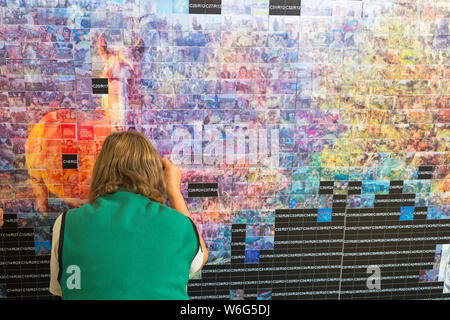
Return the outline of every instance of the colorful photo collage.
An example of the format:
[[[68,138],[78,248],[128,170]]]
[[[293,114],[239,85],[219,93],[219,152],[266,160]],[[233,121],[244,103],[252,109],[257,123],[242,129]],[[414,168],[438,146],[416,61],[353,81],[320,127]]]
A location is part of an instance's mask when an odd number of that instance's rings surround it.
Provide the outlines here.
[[[333,195],[319,193],[321,181],[333,182],[333,194],[348,195],[347,208],[373,208],[376,195],[386,195],[391,181],[404,181],[402,193],[415,193],[414,206],[428,207],[427,219],[448,219],[450,203],[449,120],[450,69],[448,61],[450,7],[448,1],[402,1],[302,0],[300,16],[269,15],[269,0],[222,0],[220,14],[191,14],[188,0],[0,0],[0,206],[6,214],[17,213],[19,227],[34,227],[37,254],[48,254],[51,222],[66,209],[82,205],[87,202],[92,168],[105,137],[113,131],[137,130],[149,137],[161,155],[169,157],[182,168],[184,196],[189,182],[218,182],[218,198],[188,198],[188,204],[210,251],[209,264],[228,264],[231,258],[231,224],[246,224],[246,263],[258,263],[260,250],[274,249],[274,210],[279,209],[317,209],[318,221],[331,221]],[[93,79],[107,79],[109,93],[99,94],[93,92]],[[348,194],[349,182],[362,181],[361,194]],[[77,168],[63,168],[63,159],[76,154]],[[419,170],[429,166],[428,175]]]

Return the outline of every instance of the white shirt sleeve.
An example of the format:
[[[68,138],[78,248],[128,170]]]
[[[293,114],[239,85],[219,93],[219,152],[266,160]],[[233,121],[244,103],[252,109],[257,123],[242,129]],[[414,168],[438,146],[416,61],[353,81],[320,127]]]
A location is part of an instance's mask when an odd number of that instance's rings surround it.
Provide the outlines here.
[[[189,273],[191,276],[198,272],[200,269],[201,268],[204,256],[204,254],[201,245],[200,245],[197,253],[192,262]]]
[[[191,264],[189,275],[192,276],[200,270],[202,266],[202,264],[204,257],[204,253],[201,245],[199,241],[199,247],[197,253],[194,258]],[[195,224],[191,218],[189,218],[191,221],[192,225],[195,229],[195,230],[199,237],[200,236],[200,232]]]
[[[60,215],[55,221],[53,228],[52,243],[51,257],[50,264],[50,283],[49,290],[53,295],[62,296],[62,290],[60,285],[58,281],[59,267],[58,256],[59,240],[61,225],[61,219],[62,215]]]

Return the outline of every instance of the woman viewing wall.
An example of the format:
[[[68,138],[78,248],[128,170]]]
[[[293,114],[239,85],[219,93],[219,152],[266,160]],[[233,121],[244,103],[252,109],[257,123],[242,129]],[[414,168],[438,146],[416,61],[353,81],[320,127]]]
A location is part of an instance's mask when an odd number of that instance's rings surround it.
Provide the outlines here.
[[[50,292],[68,299],[188,299],[187,288],[189,277],[201,269],[208,259],[208,253],[205,244],[190,215],[180,190],[181,174],[180,170],[166,158],[161,159],[149,140],[143,134],[133,131],[113,133],[106,138],[94,167],[89,198],[89,203],[79,208],[69,210],[56,219],[53,229]],[[166,195],[170,203],[170,207],[166,206]]]

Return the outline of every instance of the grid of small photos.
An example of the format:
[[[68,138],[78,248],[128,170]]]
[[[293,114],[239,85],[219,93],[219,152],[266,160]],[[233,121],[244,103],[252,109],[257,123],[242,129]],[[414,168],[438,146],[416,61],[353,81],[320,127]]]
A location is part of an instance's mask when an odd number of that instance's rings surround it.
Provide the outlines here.
[[[450,2],[442,0],[347,1],[343,0],[79,0],[0,0],[0,298],[48,298],[51,227],[58,214],[87,202],[92,167],[107,134],[119,130],[137,130],[147,135],[162,156],[169,157],[183,169],[183,191],[193,218],[208,247],[210,256],[206,267],[189,281],[188,292],[191,298],[232,299],[441,299],[450,297],[450,229],[449,86]]]

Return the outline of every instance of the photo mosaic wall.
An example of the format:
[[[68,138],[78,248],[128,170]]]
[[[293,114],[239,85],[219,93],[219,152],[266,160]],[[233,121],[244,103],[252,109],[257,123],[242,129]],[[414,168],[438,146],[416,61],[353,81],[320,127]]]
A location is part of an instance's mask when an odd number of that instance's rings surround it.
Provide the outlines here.
[[[179,165],[183,172],[182,185],[192,216],[210,252],[207,265],[188,284],[190,298],[231,299],[441,299],[450,297],[450,160],[449,156],[450,88],[450,1],[438,0],[351,1],[313,0],[31,0],[0,0],[0,298],[50,299],[48,290],[52,224],[63,211],[87,203],[92,166],[106,136],[117,130],[136,130],[146,134],[160,153]]]

